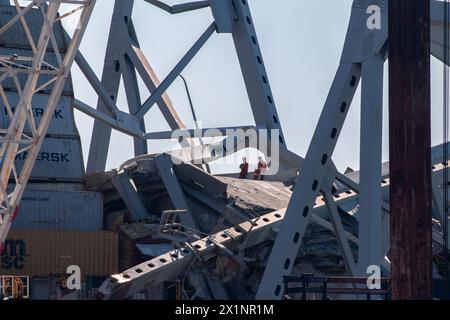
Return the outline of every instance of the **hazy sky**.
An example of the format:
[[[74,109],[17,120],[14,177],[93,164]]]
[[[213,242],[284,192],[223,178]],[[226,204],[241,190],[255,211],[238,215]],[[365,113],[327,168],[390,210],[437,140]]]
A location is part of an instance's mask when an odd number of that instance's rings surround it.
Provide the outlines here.
[[[301,156],[305,155],[338,65],[347,27],[352,0],[326,0],[322,1],[300,0],[248,0],[255,24],[273,93],[288,147]],[[230,35],[215,34],[183,73],[188,80],[197,115],[205,127],[245,125],[254,124],[233,44]],[[173,16],[140,0],[135,0],[134,21],[140,40],[141,46],[150,62],[162,80],[212,20],[211,11],[207,9]],[[100,78],[113,5],[113,0],[98,0],[90,25],[80,49]],[[333,158],[338,167],[342,170],[349,166],[355,169],[359,168],[359,89]],[[442,65],[433,61],[433,144],[441,142]],[[115,132],[111,143],[108,168],[116,167],[133,156],[132,139]],[[184,121],[192,128],[193,123],[185,91],[181,81],[177,80],[168,92]],[[97,99],[82,74],[74,66],[73,77],[77,98],[95,107]],[[89,149],[92,120],[77,113],[76,120],[82,137],[85,159]],[[146,118],[147,131],[168,130],[164,120],[155,106]],[[385,103],[384,159],[388,159],[387,130],[387,103]],[[165,144],[150,142],[149,146],[150,152],[161,151]],[[117,104],[121,107],[126,107],[126,101],[122,93]],[[143,100],[147,98],[146,90],[142,86]],[[182,2],[166,0],[167,4]]]

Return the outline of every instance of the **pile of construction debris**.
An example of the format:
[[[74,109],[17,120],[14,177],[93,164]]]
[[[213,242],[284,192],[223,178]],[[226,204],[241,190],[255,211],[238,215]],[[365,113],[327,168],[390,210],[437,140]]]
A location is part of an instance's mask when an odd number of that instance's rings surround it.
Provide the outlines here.
[[[173,166],[168,157],[161,155],[137,159],[119,170],[92,175],[87,178],[88,189],[104,193],[105,229],[119,232],[120,239],[119,266],[123,271],[179,248],[183,248],[186,244],[215,234],[249,221],[253,223],[266,214],[285,210],[288,205],[292,192],[292,184],[277,182],[240,179],[230,176],[214,176],[191,164],[185,163]],[[147,298],[163,298],[166,281],[180,283],[179,290],[185,299],[249,299],[254,298],[272,247],[279,224],[273,224],[269,231],[257,237],[248,236],[222,248],[207,259],[200,257],[186,269],[175,276],[158,274],[160,281],[146,285]],[[326,206],[318,197],[312,220],[307,229],[293,269],[293,274],[312,273],[316,275],[345,276],[349,274],[334,233]],[[342,183],[335,183],[334,193],[340,217],[347,235],[353,256],[357,261],[358,251],[358,196]],[[434,242],[435,278],[441,278],[438,267],[442,247]],[[350,172],[346,176],[358,183],[358,172]],[[388,182],[383,186],[383,198],[388,197]],[[434,231],[438,234],[440,230],[439,222],[434,219]],[[387,168],[384,164],[383,178],[388,178]],[[161,160],[167,161],[167,169],[161,164]]]
[[[158,166],[155,158],[149,157],[132,163],[119,172],[115,171],[90,175],[87,179],[88,189],[102,192],[104,196],[105,220],[105,229],[119,232],[120,241],[119,266],[122,271],[174,249],[180,244],[195,240],[272,212],[286,208],[292,193],[291,186],[278,182],[246,180],[223,176],[212,176],[196,166],[185,163],[174,166],[169,178]],[[180,274],[180,279],[185,278],[183,289],[198,298],[208,299],[221,297],[238,299],[253,298],[272,247],[276,230],[272,230],[245,250],[240,250],[238,245],[228,248],[232,254],[215,256],[211,261],[201,261],[186,274]],[[334,236],[330,230],[317,224],[311,224],[308,228],[293,273],[313,272],[317,274],[338,275],[345,275],[345,266]],[[161,222],[167,214],[178,209],[186,209],[180,216],[189,214],[190,218],[178,219],[180,230],[176,236],[164,234]],[[203,286],[200,275],[206,275],[222,286],[221,290],[216,290],[215,285]],[[350,231],[355,219],[342,210],[350,224],[344,227]],[[186,208],[177,207],[180,201],[186,203]],[[145,212],[145,216],[136,212],[136,207]],[[119,188],[117,182],[119,178],[123,182]],[[353,246],[355,257],[357,247]],[[132,189],[123,184],[129,184]],[[157,293],[157,298],[163,293]]]

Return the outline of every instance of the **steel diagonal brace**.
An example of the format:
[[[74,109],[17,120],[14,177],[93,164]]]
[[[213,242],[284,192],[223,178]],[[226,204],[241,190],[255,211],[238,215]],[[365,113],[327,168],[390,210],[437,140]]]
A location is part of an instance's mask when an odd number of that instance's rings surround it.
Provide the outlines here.
[[[162,96],[172,84],[173,82],[178,76],[192,60],[199,51],[216,30],[216,24],[213,22],[205,31],[189,50],[185,55],[169,74],[162,82],[156,90],[143,104],[136,113],[136,116],[141,117],[145,116],[145,115],[157,101],[161,99]]]
[[[205,1],[197,1],[180,4],[175,5],[171,6],[161,1],[157,0],[143,0],[171,14],[177,14],[186,12],[205,8],[210,6],[210,2],[209,0]]]
[[[135,77],[137,72],[151,94],[154,94],[157,88],[162,84],[140,47],[139,41],[135,32],[132,18],[130,17],[128,21],[128,28],[122,28],[121,32],[117,35],[121,40],[122,46],[119,53],[121,56],[121,64],[123,67],[124,83],[128,90],[127,96],[131,93],[132,96],[139,96],[139,89]],[[172,130],[182,129],[186,128],[184,123],[167,93],[168,92],[164,92],[156,103],[168,124]],[[135,114],[141,106],[141,101],[137,99],[131,103],[134,107],[130,109],[130,113]],[[196,143],[190,139],[186,139],[181,142],[182,146],[187,147]],[[145,126],[141,119],[141,127],[145,131]],[[126,77],[127,73],[133,77]],[[142,139],[138,144],[143,144]],[[147,153],[140,152],[141,155]]]
[[[122,198],[125,203],[128,210],[133,219],[137,220],[144,219],[149,215],[141,199],[138,194],[136,188],[132,183],[131,178],[126,171],[119,174],[116,171],[116,175],[112,178],[112,182],[114,186]]]
[[[347,64],[340,65],[313,138],[286,212],[285,219],[280,229],[256,297],[258,299],[280,299],[283,293],[283,275],[289,275],[301,244],[306,228],[310,221],[311,212],[320,187],[326,177],[331,162],[331,157],[334,150],[359,81],[361,69],[359,64]]]
[[[337,169],[334,170],[336,170],[335,175],[336,173],[336,179],[357,193],[360,193],[360,187],[358,183],[350,179],[350,178],[343,174],[337,171]],[[389,212],[389,203],[383,200],[382,199],[381,206],[384,211]]]
[[[80,51],[78,51],[75,60],[77,64],[109,112],[106,113],[91,107],[79,100],[75,100],[75,108],[89,116],[114,129],[131,136],[143,140],[145,128],[142,124],[142,120],[133,115],[124,112],[119,109],[102,83],[98,78]],[[121,65],[127,65],[123,62],[130,58],[132,65],[137,71],[143,80],[148,89],[152,94],[156,89],[156,85],[160,84],[159,80],[138,45],[137,39],[130,39],[129,31],[125,30],[116,36],[121,36],[121,43],[125,44],[122,50],[124,55],[121,58]],[[185,126],[167,94],[163,94],[162,99],[157,102],[164,116],[172,129],[184,128]],[[131,69],[127,72],[124,72],[126,78],[123,83],[128,86],[128,90],[129,94],[138,88]],[[71,41],[70,35],[64,30],[64,35],[67,42]],[[135,105],[137,100],[132,102],[128,105]],[[136,92],[134,97],[138,97],[138,92]],[[132,19],[128,22],[132,25]],[[130,110],[133,113],[137,110]]]
[[[101,81],[101,87],[96,80],[96,77],[92,77],[94,89],[105,88],[96,92],[100,95],[96,107],[99,112],[113,115],[118,114],[112,104],[116,104],[121,78],[121,74],[119,58],[121,44],[119,40],[126,22],[131,17],[134,3],[134,0],[116,0],[115,2],[111,25],[104,62]],[[90,146],[90,148],[86,171],[88,173],[104,171],[107,159],[111,136],[111,128],[99,121],[95,121]],[[84,69],[89,69],[87,62]]]
[[[227,0],[211,0],[211,10],[214,17],[218,33],[228,33],[232,35],[233,41],[238,58],[246,89],[256,126],[260,128],[264,128],[268,130],[268,137],[270,141],[276,139],[279,144],[281,152],[281,166],[278,174],[273,176],[287,181],[296,177],[297,170],[301,165],[301,159],[298,157],[292,157],[287,148],[283,133],[281,122],[277,111],[275,98],[273,94],[264,61],[249,4],[249,1]]]
[[[124,112],[119,110],[112,116],[106,114],[96,109],[77,99],[75,99],[74,102],[73,107],[79,111],[85,114],[118,131],[128,135],[134,137],[142,139],[145,138],[145,133],[141,130],[139,125],[139,121],[136,117]]]
[[[136,70],[139,74],[142,80],[151,94],[153,94],[161,83],[158,77],[143,53],[141,49],[134,44],[128,38],[130,45],[126,48],[125,48],[127,56],[131,61]],[[164,93],[161,97],[161,99],[157,101],[157,104],[167,122],[172,130],[181,129],[185,128],[185,125],[167,93]]]
[[[325,202],[330,215],[330,219],[332,223],[334,232],[339,246],[342,252],[343,257],[348,270],[352,276],[357,276],[357,267],[348,240],[338,209],[338,207],[335,201],[334,195],[330,194],[336,177],[334,173],[337,171],[331,169],[327,176],[329,178],[324,181],[323,186],[321,190],[322,195]]]
[[[107,109],[111,114],[115,115],[119,110],[114,101],[112,100],[110,95],[100,80],[92,69],[87,61],[83,55],[79,50],[75,57],[75,61],[84,75],[91,85]],[[63,30],[65,39],[65,41],[69,42],[72,40],[67,31]]]
[[[30,45],[33,52],[34,53],[36,53],[37,50],[36,45],[33,38],[27,22],[23,15],[21,15],[20,20],[22,27],[26,35],[28,41]],[[22,10],[18,1],[19,0],[14,0],[14,4],[16,8],[18,15],[20,15]]]

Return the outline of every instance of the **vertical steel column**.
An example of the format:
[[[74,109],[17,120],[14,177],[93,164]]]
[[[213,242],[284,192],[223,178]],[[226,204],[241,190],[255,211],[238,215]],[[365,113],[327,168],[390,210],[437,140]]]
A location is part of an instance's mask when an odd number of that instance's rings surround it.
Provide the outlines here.
[[[362,63],[361,125],[360,126],[361,135],[360,148],[360,178],[359,239],[358,262],[358,273],[362,276],[366,275],[367,267],[371,265],[379,265],[382,255],[381,251],[382,223],[381,169],[382,161],[383,87],[384,57],[381,53],[371,57]]]
[[[392,299],[432,299],[432,275],[431,180],[430,93],[430,0],[390,0],[389,5],[389,42],[390,110],[390,156],[391,252]]]
[[[137,78],[136,71],[128,55],[123,55],[120,59],[121,68],[124,86],[128,104],[128,107],[130,114],[134,114],[138,110],[141,105],[141,98]],[[134,151],[135,157],[149,153],[148,152],[148,147],[146,139],[138,138],[134,137]],[[139,128],[145,133],[145,123],[142,117],[139,121]],[[128,22],[132,25],[132,20]]]
[[[108,92],[112,101],[116,103],[120,84],[121,74],[119,51],[118,49],[122,46],[119,36],[124,27],[124,25],[131,17],[134,4],[134,0],[117,0],[115,2],[113,15],[111,23],[111,28],[108,41],[102,76],[102,83],[104,87]],[[91,141],[86,171],[87,173],[100,172],[104,171],[106,167],[107,158],[110,142],[112,128],[98,121],[95,120]],[[111,113],[104,102],[99,97],[97,106],[97,110],[110,116]]]

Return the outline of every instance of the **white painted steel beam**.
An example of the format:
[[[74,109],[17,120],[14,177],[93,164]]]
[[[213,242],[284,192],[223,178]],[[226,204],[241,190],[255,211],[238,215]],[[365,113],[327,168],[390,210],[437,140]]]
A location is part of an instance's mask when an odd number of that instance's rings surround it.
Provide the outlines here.
[[[366,235],[360,238],[358,254],[358,276],[365,276],[367,273],[367,268],[372,265],[378,265],[382,255],[381,250],[382,224],[382,207],[381,182],[383,119],[383,85],[384,57],[383,53],[368,58],[362,65],[362,82],[360,139],[360,179],[359,183],[360,199],[359,233]]]
[[[17,9],[17,14],[6,24],[0,28],[0,34],[8,30],[13,24],[23,20],[27,13],[34,7],[41,11],[43,19],[39,40],[37,44],[31,44],[33,57],[29,57],[30,67],[20,72],[28,72],[28,78],[25,87],[21,88],[17,80],[17,89],[20,94],[20,100],[16,106],[7,130],[2,131],[2,140],[0,149],[1,165],[0,188],[0,199],[1,203],[0,212],[1,219],[0,228],[0,243],[3,244],[13,221],[19,209],[19,204],[44,139],[71,68],[96,2],[95,0],[84,1],[80,0],[76,1],[53,0],[51,1],[31,1],[25,9]],[[53,26],[60,22],[57,15],[62,3],[76,4],[80,6],[81,13],[78,26],[74,33],[63,59],[60,55],[57,66],[53,66],[54,78],[47,84],[53,86],[43,115],[38,126],[34,121],[31,105],[32,100],[38,88],[37,84],[41,76],[47,73],[48,65],[45,60],[47,50],[52,49],[58,53],[57,45],[53,31]],[[0,62],[4,69],[0,71],[1,80],[15,76],[17,65],[4,60]],[[15,157],[25,151],[27,152],[27,156],[20,171],[16,169],[15,162]],[[7,191],[6,187],[11,177],[14,181],[14,187],[12,191]],[[23,134],[26,123],[31,127],[31,134]],[[22,141],[29,141],[24,149]],[[72,15],[67,13],[64,18]]]

